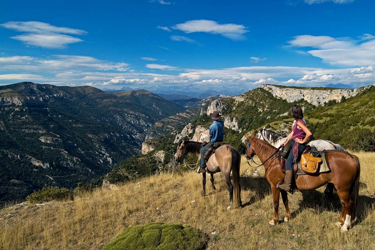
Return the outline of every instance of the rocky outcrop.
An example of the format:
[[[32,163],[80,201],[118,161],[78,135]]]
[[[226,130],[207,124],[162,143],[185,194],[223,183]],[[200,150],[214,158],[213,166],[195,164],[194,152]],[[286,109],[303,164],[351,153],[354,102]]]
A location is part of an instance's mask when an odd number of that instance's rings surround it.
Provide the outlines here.
[[[221,114],[223,109],[223,105],[220,99],[218,99],[211,102],[211,103],[207,108],[206,114],[209,116],[209,115],[215,111],[217,111]]]
[[[191,139],[192,141],[203,142],[208,142],[209,140],[209,129],[201,126],[197,126],[194,133],[193,137]]]
[[[238,121],[236,117],[235,116],[232,120],[229,116],[225,116],[224,119],[224,126],[227,128],[232,129],[232,130],[241,132],[241,131],[238,126]]]
[[[259,88],[262,88],[268,91],[274,96],[285,100],[289,102],[293,102],[302,99],[316,106],[319,106],[330,101],[334,100],[337,102],[341,102],[342,98],[349,98],[355,96],[362,91],[359,89],[335,89],[325,88],[327,89],[321,88],[301,88],[289,87],[281,86],[281,87],[273,85],[260,85]]]
[[[186,125],[180,133],[176,135],[174,142],[175,144],[178,143],[179,143],[179,141],[182,141],[180,140],[186,137],[189,137],[190,135],[190,134],[194,133],[195,128],[194,127],[191,123],[190,123]]]
[[[153,145],[148,142],[143,142],[142,145],[141,153],[144,155],[150,152],[155,149]]]

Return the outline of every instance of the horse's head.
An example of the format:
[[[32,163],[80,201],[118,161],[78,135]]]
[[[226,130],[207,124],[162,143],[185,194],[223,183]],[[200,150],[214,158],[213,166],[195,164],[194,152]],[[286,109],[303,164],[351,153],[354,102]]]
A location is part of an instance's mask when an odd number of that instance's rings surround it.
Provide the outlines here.
[[[254,134],[251,135],[253,136],[245,135],[246,141],[246,146],[247,144],[246,151],[245,155],[247,159],[252,159],[254,157],[255,153],[252,146],[252,139],[256,138]]]
[[[186,147],[187,141],[183,140],[177,147],[176,153],[175,153],[174,157],[176,162],[181,163],[185,157],[187,153],[187,151]]]

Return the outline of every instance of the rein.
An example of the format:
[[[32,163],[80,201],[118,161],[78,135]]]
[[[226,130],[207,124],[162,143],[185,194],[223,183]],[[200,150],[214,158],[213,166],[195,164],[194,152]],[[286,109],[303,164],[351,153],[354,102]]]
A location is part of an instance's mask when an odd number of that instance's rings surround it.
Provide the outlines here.
[[[271,154],[272,155],[268,157],[263,163],[259,164],[254,161],[254,159],[253,159],[255,154],[250,158],[251,162],[255,163],[257,165],[257,169],[258,168],[262,166],[265,166],[265,163],[271,159],[273,159],[275,155],[279,152],[279,150],[283,148],[283,146],[279,146],[275,151],[275,152]],[[250,139],[247,146],[247,152],[249,148],[250,147],[250,143],[251,139]],[[247,162],[250,167],[252,167],[248,160]],[[267,167],[265,167],[267,172],[267,170],[269,166]]]

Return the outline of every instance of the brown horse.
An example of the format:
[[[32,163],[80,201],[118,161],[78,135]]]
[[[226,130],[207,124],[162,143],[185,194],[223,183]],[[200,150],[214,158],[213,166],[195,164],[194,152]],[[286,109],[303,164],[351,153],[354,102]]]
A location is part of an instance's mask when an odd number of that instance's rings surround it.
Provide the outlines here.
[[[360,164],[357,157],[346,152],[332,151],[327,151],[326,154],[331,170],[330,172],[311,175],[299,175],[295,182],[296,185],[299,190],[309,190],[318,188],[327,183],[332,183],[336,189],[342,206],[341,214],[339,220],[336,224],[341,227],[341,231],[348,231],[354,221],[356,221],[356,210],[359,188],[360,168]],[[277,149],[268,143],[262,140],[257,138],[253,135],[252,137],[246,136],[247,140],[246,158],[250,159],[256,154],[265,167],[265,176],[271,187],[273,197],[274,211],[273,219],[268,223],[272,226],[279,222],[278,212],[280,191],[286,210],[286,215],[283,221],[289,221],[290,215],[287,192],[279,189],[275,186],[284,178],[284,174],[281,169],[280,164],[280,160],[274,156]]]
[[[207,162],[206,167],[207,172],[211,174],[211,180],[213,188],[215,189],[213,175],[214,173],[221,172],[226,183],[228,187],[229,195],[229,204],[227,209],[230,210],[231,206],[233,202],[233,191],[235,195],[235,207],[241,207],[240,184],[240,168],[241,156],[237,150],[229,144],[226,144],[221,146],[216,149],[214,154],[212,154]],[[177,150],[175,156],[175,160],[180,163],[185,157],[189,153],[195,154],[200,159],[200,151],[202,147],[202,143],[191,141],[183,141],[177,146]],[[203,195],[205,195],[206,173],[203,173]],[[232,184],[230,176],[231,170],[233,177],[233,184]]]

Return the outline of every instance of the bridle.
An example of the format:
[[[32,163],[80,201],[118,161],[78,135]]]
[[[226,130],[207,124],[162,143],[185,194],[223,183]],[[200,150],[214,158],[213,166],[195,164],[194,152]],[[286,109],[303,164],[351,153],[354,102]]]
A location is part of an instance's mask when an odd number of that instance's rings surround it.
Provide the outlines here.
[[[277,148],[274,153],[270,154],[272,155],[268,157],[264,162],[260,164],[255,162],[254,159],[253,159],[256,154],[254,152],[253,154],[250,158],[251,162],[257,165],[257,169],[258,168],[262,166],[265,166],[266,172],[271,163],[266,168],[265,163],[270,160],[275,158],[275,155],[285,146],[281,146]],[[250,147],[251,138],[250,138],[248,143],[247,146],[246,152],[248,152],[248,151]],[[252,167],[251,164],[250,162],[249,164],[249,159],[247,162],[250,167]]]
[[[186,154],[186,152],[183,152],[185,151],[181,149],[181,144],[183,143],[179,144],[177,148],[177,152],[175,154],[175,158],[177,162],[181,162],[183,161]]]

